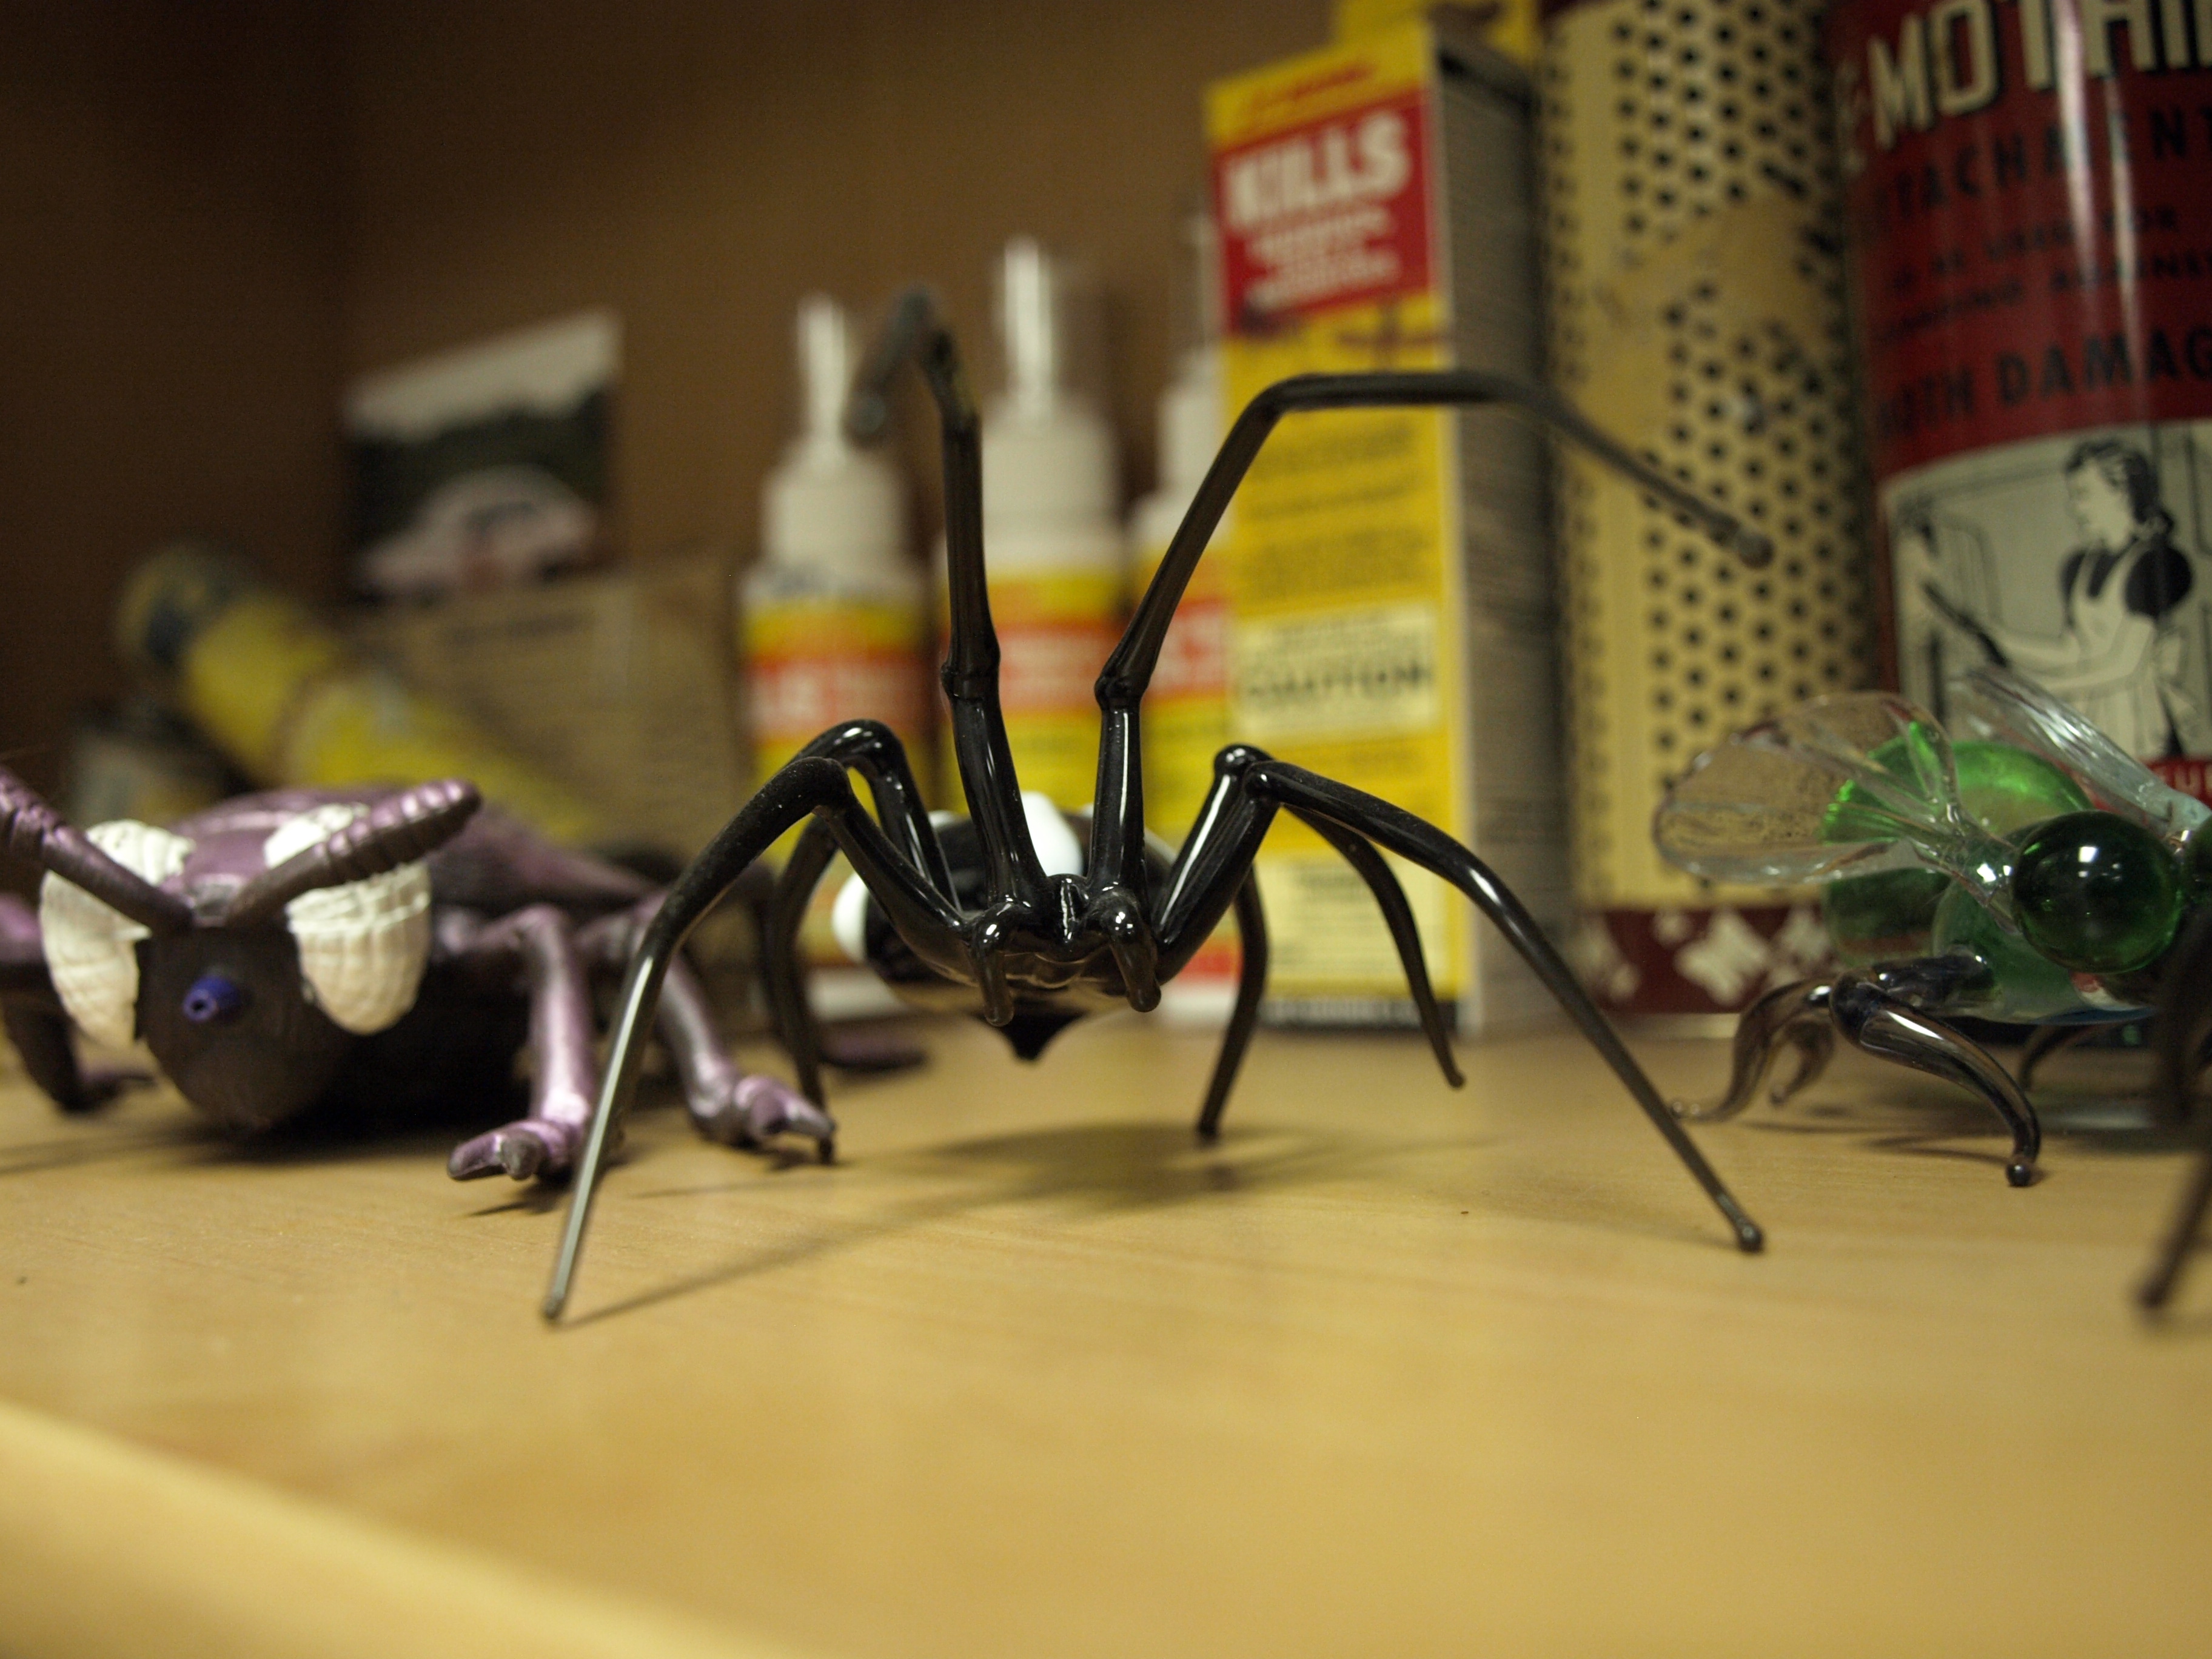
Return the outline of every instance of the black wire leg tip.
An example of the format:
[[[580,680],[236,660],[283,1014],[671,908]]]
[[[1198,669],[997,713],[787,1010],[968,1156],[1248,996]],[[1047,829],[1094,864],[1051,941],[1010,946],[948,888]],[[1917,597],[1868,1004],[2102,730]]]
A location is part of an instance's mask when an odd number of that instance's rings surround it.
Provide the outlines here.
[[[1730,1194],[1723,1194],[1719,1200],[1719,1206],[1734,1230],[1738,1248],[1742,1253],[1752,1254],[1763,1252],[1765,1239],[1763,1230],[1741,1207]]]
[[[2205,1212],[2212,1201],[2212,1152],[2201,1157],[2189,1180],[2153,1270],[2139,1286],[2136,1296],[2140,1306],[2148,1311],[2161,1310],[2168,1302],[2196,1246]]]

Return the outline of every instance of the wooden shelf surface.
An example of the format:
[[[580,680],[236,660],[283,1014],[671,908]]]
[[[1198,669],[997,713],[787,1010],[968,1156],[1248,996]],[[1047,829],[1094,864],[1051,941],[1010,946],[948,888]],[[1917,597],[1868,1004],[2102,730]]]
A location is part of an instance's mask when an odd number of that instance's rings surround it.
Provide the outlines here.
[[[557,1196],[444,1177],[445,1133],[369,1145],[240,1148],[207,1135],[166,1091],[72,1121],[11,1075],[0,1091],[0,1652],[946,1655],[2198,1653],[2211,1641],[2201,1584],[2212,1505],[2212,1262],[2162,1327],[2142,1322],[2127,1298],[2184,1169],[2182,1155],[2071,1097],[2091,1062],[2061,1078],[2040,1185],[2008,1189],[1998,1139],[1962,1097],[1850,1060],[1799,1103],[1697,1134],[1772,1241],[1747,1258],[1620,1091],[1572,1040],[1549,1035],[1462,1047],[1468,1088],[1449,1091],[1413,1038],[1261,1034],[1217,1149],[1189,1136],[1212,1042],[1126,1018],[1075,1030],[1030,1068],[978,1026],[928,1026],[928,1068],[839,1088],[844,1162],[830,1170],[702,1145],[672,1109],[641,1115],[605,1192],[572,1321],[549,1330],[536,1315],[559,1214]],[[1641,1044],[1662,1089],[1709,1092],[1726,1066],[1717,1043]]]

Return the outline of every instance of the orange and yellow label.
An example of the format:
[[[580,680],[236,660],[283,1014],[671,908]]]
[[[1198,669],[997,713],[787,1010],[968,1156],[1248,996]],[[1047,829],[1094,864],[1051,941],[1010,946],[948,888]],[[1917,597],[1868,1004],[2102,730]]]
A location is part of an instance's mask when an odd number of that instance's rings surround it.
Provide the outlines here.
[[[757,780],[765,780],[807,744],[841,720],[869,717],[887,724],[911,748],[927,727],[925,669],[920,657],[917,621],[913,609],[893,603],[838,598],[779,602],[748,611],[743,629]]]
[[[742,624],[757,788],[809,743],[841,721],[866,717],[887,724],[906,746],[918,781],[928,776],[927,757],[915,750],[927,725],[926,668],[921,656],[919,619],[915,608],[890,601],[828,595],[775,601],[748,607]],[[833,860],[815,892],[801,930],[800,950],[817,966],[836,966],[848,961],[833,936],[830,918],[837,894],[852,872],[842,855]],[[766,856],[778,865],[789,857],[801,830],[795,828],[779,839]]]

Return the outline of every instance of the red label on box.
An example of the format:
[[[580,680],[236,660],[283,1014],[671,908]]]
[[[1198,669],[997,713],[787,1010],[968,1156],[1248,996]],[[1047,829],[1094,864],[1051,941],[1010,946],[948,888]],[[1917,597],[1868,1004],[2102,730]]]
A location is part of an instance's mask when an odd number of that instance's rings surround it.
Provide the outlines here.
[[[1424,95],[1417,91],[1365,107],[1345,112],[1217,154],[1214,165],[1215,209],[1221,232],[1226,317],[1233,331],[1266,333],[1276,319],[1356,302],[1396,298],[1427,289],[1431,269],[1426,114]]]

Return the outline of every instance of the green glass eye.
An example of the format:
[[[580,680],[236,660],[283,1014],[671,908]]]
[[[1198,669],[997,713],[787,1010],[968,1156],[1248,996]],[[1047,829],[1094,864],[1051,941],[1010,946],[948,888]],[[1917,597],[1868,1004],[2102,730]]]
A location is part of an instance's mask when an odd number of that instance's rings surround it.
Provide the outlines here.
[[[2020,849],[2010,887],[2023,934],[2043,955],[2074,971],[2103,975],[2122,974],[2146,966],[2167,948],[2179,924],[2185,898],[2179,863],[2164,842],[2148,831],[2112,814],[2083,811],[2054,819],[2033,830]]]

